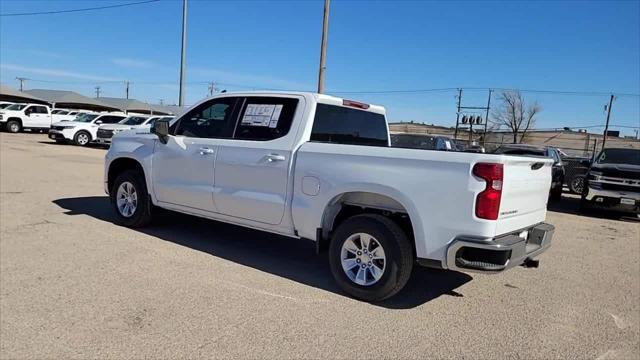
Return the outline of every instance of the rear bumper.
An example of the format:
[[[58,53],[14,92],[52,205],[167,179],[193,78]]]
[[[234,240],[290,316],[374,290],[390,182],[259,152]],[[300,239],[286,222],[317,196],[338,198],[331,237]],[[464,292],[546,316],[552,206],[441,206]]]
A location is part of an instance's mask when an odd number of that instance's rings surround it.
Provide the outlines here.
[[[495,238],[490,240],[486,240],[463,237],[456,238],[447,249],[447,268],[453,270],[489,273],[499,272],[524,263],[543,253],[550,247],[555,228],[552,224],[542,223],[523,230],[516,234],[512,234]]]

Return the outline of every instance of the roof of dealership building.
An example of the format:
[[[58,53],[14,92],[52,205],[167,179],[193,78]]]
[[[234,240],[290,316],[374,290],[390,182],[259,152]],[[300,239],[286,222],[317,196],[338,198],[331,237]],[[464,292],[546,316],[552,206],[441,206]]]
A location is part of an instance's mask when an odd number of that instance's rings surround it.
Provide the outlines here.
[[[50,103],[46,100],[38,97],[31,94],[27,93],[17,90],[11,88],[0,84],[0,100],[4,101],[17,102],[28,102],[45,104]]]
[[[72,91],[62,90],[40,89],[35,89],[20,91],[0,84],[0,101],[23,102],[30,102],[53,105],[58,108],[73,108],[100,111],[119,111],[149,114],[170,115],[181,115],[184,111],[183,107],[151,104],[134,99],[116,98],[107,97],[95,98],[88,97]]]

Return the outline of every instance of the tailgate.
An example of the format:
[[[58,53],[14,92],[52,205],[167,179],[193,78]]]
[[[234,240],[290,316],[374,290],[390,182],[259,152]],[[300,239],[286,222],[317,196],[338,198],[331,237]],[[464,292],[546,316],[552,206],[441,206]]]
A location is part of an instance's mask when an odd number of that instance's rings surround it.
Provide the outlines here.
[[[504,176],[502,194],[499,215],[496,226],[496,234],[501,235],[534,225],[545,220],[548,197],[551,184],[553,160],[544,158],[504,156]]]

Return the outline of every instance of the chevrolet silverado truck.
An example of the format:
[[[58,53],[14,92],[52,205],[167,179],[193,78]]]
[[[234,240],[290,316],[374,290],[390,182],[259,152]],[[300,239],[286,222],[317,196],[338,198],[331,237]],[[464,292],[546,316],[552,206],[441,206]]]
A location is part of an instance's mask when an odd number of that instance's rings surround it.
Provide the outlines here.
[[[591,165],[586,175],[581,200],[581,206],[582,210],[601,209],[624,213],[640,214],[640,149],[620,148],[607,148],[602,150]]]
[[[555,227],[545,223],[547,199],[551,183],[552,159],[460,152],[444,152],[391,147],[384,107],[319,94],[299,92],[223,93],[201,101],[173,122],[158,120],[149,131],[130,130],[115,134],[105,160],[104,189],[110,197],[116,223],[130,227],[149,225],[157,207],[315,242],[317,252],[328,250],[330,269],[338,285],[349,295],[367,301],[380,301],[399,292],[409,279],[414,264],[443,269],[495,273],[519,265],[538,266],[536,258],[550,246]]]
[[[76,116],[52,114],[49,106],[38,104],[13,104],[0,111],[0,125],[8,131],[14,133],[27,129],[45,131],[49,129],[52,123],[69,120],[73,120]]]

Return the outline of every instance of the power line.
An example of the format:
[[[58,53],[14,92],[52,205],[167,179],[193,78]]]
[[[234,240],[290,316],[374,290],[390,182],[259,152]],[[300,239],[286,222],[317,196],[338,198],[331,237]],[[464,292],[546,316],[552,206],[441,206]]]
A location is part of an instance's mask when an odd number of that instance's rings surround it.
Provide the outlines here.
[[[130,3],[112,5],[96,7],[85,8],[73,9],[62,10],[50,11],[36,12],[14,13],[0,13],[0,16],[4,17],[17,16],[45,15],[54,14],[67,13],[89,11],[100,10],[114,8],[130,6],[157,2],[161,0],[144,0],[146,1],[141,1]]]
[[[411,89],[402,90],[400,89],[392,90],[373,90],[351,91],[326,91],[332,94],[393,94],[416,93],[443,92],[447,92],[458,91],[459,89],[475,91],[486,91],[490,90],[495,91],[518,91],[528,93],[537,93],[584,96],[611,96],[609,95],[621,96],[640,97],[640,94],[630,93],[625,93],[613,91],[609,92],[595,91],[568,91],[552,90],[530,89],[507,88],[485,87],[451,87],[447,88]],[[122,80],[86,81],[65,81],[34,79],[30,79],[30,81],[48,83],[73,84],[92,84],[99,83],[103,84],[114,83],[122,83]],[[217,85],[250,89],[263,90],[289,91],[292,89],[282,89],[271,87],[259,86],[222,82],[216,82]],[[135,81],[130,81],[131,84],[139,84],[160,85],[175,84],[171,81]],[[184,83],[190,85],[209,85],[211,81],[190,81]]]
[[[444,88],[422,89],[390,90],[373,90],[351,91],[331,91],[331,93],[338,94],[391,94],[416,93],[439,92],[457,91],[458,89],[484,91],[490,90],[509,91],[518,91],[528,93],[537,93],[550,94],[569,95],[592,96],[608,96],[612,94],[619,96],[625,96],[640,97],[640,94],[632,93],[624,93],[612,91],[611,92],[597,91],[574,91],[552,90],[528,89],[507,88],[489,87],[460,87],[458,88]]]

